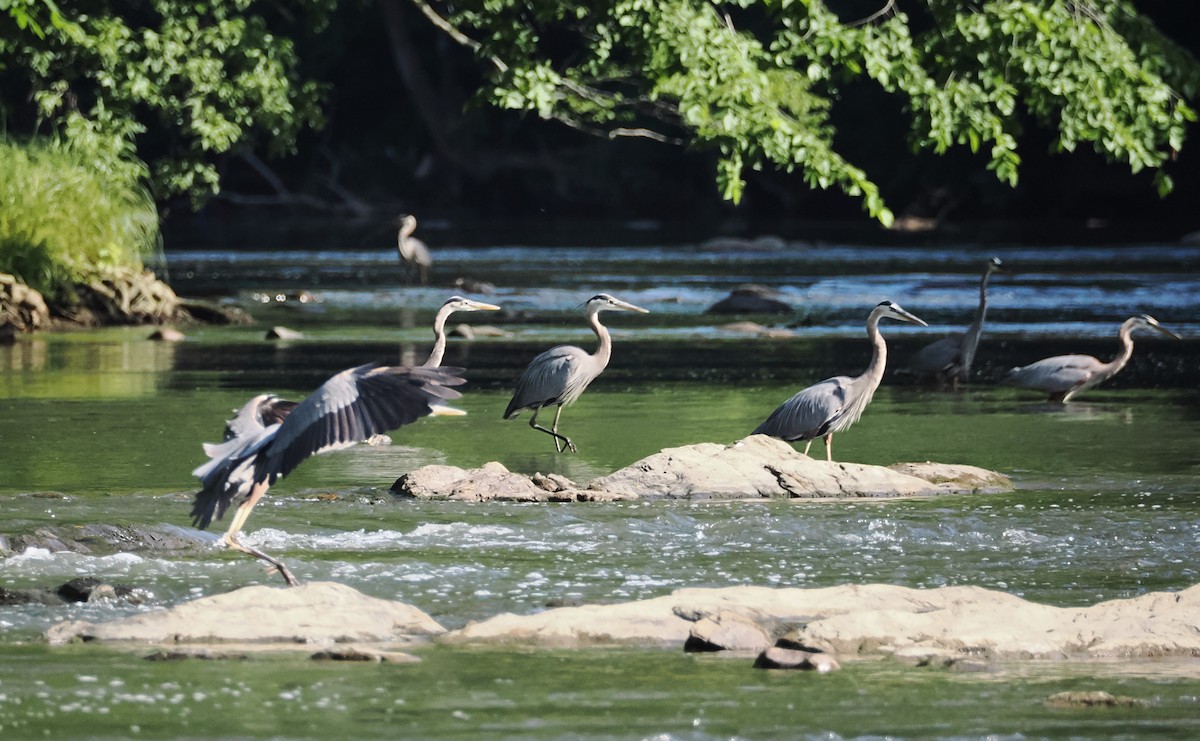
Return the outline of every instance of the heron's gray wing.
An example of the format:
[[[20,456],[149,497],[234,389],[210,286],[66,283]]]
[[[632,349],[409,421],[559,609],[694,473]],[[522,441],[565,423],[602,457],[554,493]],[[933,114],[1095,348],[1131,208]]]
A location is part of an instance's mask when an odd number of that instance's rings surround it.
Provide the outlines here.
[[[754,430],[754,434],[763,434],[789,441],[813,439],[826,433],[831,425],[846,409],[848,383],[853,379],[843,376],[831,378],[803,389],[777,407],[767,419]]]
[[[567,391],[572,381],[573,369],[588,356],[586,352],[577,347],[564,345],[554,347],[540,354],[533,359],[520,378],[511,400],[504,414],[504,418],[508,419],[526,408],[544,406],[560,400]],[[581,388],[572,399],[582,392]]]
[[[908,366],[910,371],[919,374],[932,374],[945,372],[959,365],[961,361],[961,345],[963,337],[963,333],[955,333],[942,338],[923,347],[912,359]]]
[[[1084,355],[1064,355],[1044,359],[1023,367],[1014,368],[1007,373],[1003,380],[1005,384],[1040,390],[1052,393],[1066,392],[1090,380],[1102,365],[1095,357]]]
[[[202,488],[195,496],[191,513],[193,524],[202,529],[207,527],[213,519],[221,519],[234,499],[248,494],[254,482],[254,467],[259,452],[270,443],[279,429],[277,424],[215,444],[205,444],[204,449],[210,460],[193,470],[193,475],[200,479]]]
[[[246,403],[233,418],[227,421],[223,440],[254,435],[265,428],[282,422],[298,402],[286,400],[270,394],[256,396]]]
[[[415,368],[368,365],[339,372],[296,406],[282,423],[276,435],[257,461],[255,479],[259,481],[284,476],[310,456],[347,447],[430,414],[433,407],[462,396],[451,387],[463,383],[457,368]]]

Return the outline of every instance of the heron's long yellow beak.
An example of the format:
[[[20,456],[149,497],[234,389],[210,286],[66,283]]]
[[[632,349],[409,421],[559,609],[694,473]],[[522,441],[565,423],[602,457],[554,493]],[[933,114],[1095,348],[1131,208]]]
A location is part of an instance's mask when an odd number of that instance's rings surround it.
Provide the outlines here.
[[[467,415],[467,412],[456,408],[439,405],[430,405],[431,413],[430,411],[431,416],[463,416]]]

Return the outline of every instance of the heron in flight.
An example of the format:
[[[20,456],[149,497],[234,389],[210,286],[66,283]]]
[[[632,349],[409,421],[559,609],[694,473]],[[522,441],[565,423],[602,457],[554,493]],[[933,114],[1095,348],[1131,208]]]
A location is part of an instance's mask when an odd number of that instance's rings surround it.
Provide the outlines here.
[[[404,267],[406,278],[411,282],[414,271],[421,285],[427,285],[430,271],[433,263],[429,248],[422,240],[411,236],[416,229],[417,223],[415,216],[406,214],[401,217],[399,232],[397,236],[399,257]]]
[[[445,324],[451,314],[460,311],[498,311],[501,307],[491,304],[476,301],[455,295],[449,298],[442,306],[436,314],[433,326],[435,338],[435,343],[428,359],[422,366],[427,367],[435,367],[440,366],[444,355],[447,339],[445,331]]]
[[[567,436],[557,433],[562,407],[576,401],[592,381],[605,369],[611,357],[612,343],[610,334],[598,318],[601,311],[620,310],[641,313],[650,313],[645,309],[625,302],[603,292],[588,300],[585,305],[585,313],[589,324],[599,339],[599,345],[595,353],[591,354],[576,346],[564,345],[554,347],[536,356],[523,373],[512,398],[503,415],[504,419],[511,419],[527,408],[533,411],[529,426],[554,437],[556,451],[561,453],[565,448],[576,453],[576,446]],[[537,424],[538,411],[550,405],[556,406],[554,421],[550,430]]]
[[[1101,383],[1116,375],[1127,363],[1131,357],[1133,349],[1132,333],[1139,329],[1148,329],[1175,339],[1183,339],[1180,335],[1164,327],[1154,317],[1144,314],[1128,318],[1122,323],[1118,335],[1121,348],[1112,362],[1104,363],[1089,355],[1063,355],[1043,359],[1026,366],[1011,368],[1002,380],[1002,384],[1043,391],[1049,395],[1048,402],[1065,404],[1077,394]]]
[[[979,302],[975,317],[965,333],[959,332],[951,334],[925,346],[914,357],[906,370],[920,377],[934,379],[939,387],[948,384],[956,390],[960,382],[968,381],[987,311],[987,291],[989,279],[994,272],[1003,271],[1001,260],[994,256],[986,264],[981,277]]]
[[[755,429],[753,434],[764,434],[791,442],[802,440],[808,441],[804,451],[807,455],[814,439],[822,436],[824,440],[827,461],[832,462],[831,443],[833,434],[848,429],[859,419],[882,380],[886,363],[887,347],[877,325],[881,319],[888,318],[928,326],[925,322],[892,302],[884,300],[871,311],[866,322],[867,334],[873,346],[872,358],[863,374],[856,377],[840,376],[830,378],[801,390],[776,408],[766,420]]]
[[[233,520],[220,540],[224,545],[268,562],[293,587],[299,583],[281,561],[239,541],[238,536],[251,511],[271,485],[312,455],[349,447],[376,434],[405,425],[427,415],[460,415],[466,413],[443,404],[461,395],[451,387],[464,383],[457,368],[414,368],[368,364],[335,374],[302,402],[288,402],[271,395],[259,395],[250,400],[227,425],[224,443],[203,445],[209,461],[193,470],[203,487],[195,496],[191,513],[193,524],[203,530],[215,519],[220,520],[234,500],[239,500]]]

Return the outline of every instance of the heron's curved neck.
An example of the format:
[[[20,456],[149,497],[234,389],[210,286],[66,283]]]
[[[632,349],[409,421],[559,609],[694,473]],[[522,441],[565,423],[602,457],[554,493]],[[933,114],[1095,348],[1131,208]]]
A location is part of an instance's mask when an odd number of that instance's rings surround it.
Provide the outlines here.
[[[873,313],[869,316],[867,323],[867,335],[873,346],[873,352],[871,360],[867,368],[860,377],[867,380],[872,390],[881,383],[885,370],[887,355],[886,344],[878,326],[879,316]]]
[[[964,335],[960,353],[962,357],[961,363],[964,369],[969,370],[972,363],[974,354],[981,334],[987,311],[987,288],[992,269],[986,269],[982,276],[980,286],[979,304],[973,321]]]
[[[989,269],[984,271],[980,284],[980,291],[978,308],[972,327],[981,327],[984,321],[987,310],[987,291],[988,283],[992,271]]]
[[[1133,342],[1132,337],[1133,325],[1132,321],[1127,320],[1120,328],[1118,337],[1121,347],[1114,359],[1103,366],[1104,370],[1102,372],[1106,378],[1120,371],[1128,362],[1132,356],[1133,348]]]
[[[424,364],[425,367],[435,367],[440,366],[445,352],[447,339],[444,328],[445,323],[452,312],[448,307],[443,307],[438,313],[435,318],[433,326],[433,330],[435,338],[435,342],[429,358]]]
[[[409,223],[405,223],[398,233],[397,242],[398,240],[398,248],[401,254],[406,257],[410,256],[412,252],[412,247],[407,238],[412,234],[415,229],[415,224]]]
[[[606,366],[611,356],[612,343],[610,334],[608,330],[600,321],[599,317],[600,311],[595,311],[588,314],[588,322],[595,333],[599,341],[599,345],[593,357],[597,359],[602,367]]]

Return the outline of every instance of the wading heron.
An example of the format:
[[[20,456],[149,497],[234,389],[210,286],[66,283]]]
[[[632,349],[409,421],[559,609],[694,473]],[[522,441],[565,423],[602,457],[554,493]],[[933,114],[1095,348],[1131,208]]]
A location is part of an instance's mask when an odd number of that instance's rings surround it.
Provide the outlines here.
[[[422,366],[427,367],[435,367],[440,366],[444,355],[447,339],[445,332],[445,324],[451,314],[461,311],[497,311],[501,308],[495,305],[476,301],[455,295],[451,297],[444,303],[435,316],[433,327],[435,342],[429,358]]]
[[[1002,384],[1042,391],[1049,395],[1048,401],[1064,404],[1080,392],[1093,387],[1116,375],[1127,363],[1131,357],[1133,349],[1132,333],[1138,329],[1151,330],[1175,339],[1183,339],[1180,335],[1164,327],[1153,317],[1144,314],[1132,317],[1123,322],[1118,333],[1121,349],[1112,361],[1105,363],[1090,355],[1063,355],[1043,359],[1026,366],[1011,368],[1002,380]]]
[[[401,217],[400,226],[397,237],[399,257],[404,267],[406,277],[411,284],[414,271],[421,285],[427,285],[430,271],[433,263],[429,248],[422,240],[411,236],[416,229],[417,223],[415,216],[407,214]]]
[[[576,401],[592,381],[605,369],[611,357],[612,343],[609,332],[599,320],[599,313],[613,309],[648,314],[648,310],[625,302],[602,292],[588,300],[585,305],[586,319],[599,339],[599,346],[593,355],[576,346],[564,345],[554,347],[540,354],[533,359],[520,378],[513,396],[504,413],[504,419],[511,419],[527,408],[533,411],[529,426],[554,437],[556,451],[561,452],[566,448],[575,453],[577,448],[570,439],[557,431],[562,408]],[[550,405],[557,406],[552,428],[548,429],[537,424],[538,411]]]
[[[973,361],[983,328],[987,310],[987,293],[989,278],[994,272],[1003,271],[1001,259],[994,257],[987,262],[980,281],[979,304],[973,321],[966,331],[951,334],[925,346],[914,357],[906,370],[921,378],[932,378],[940,387],[947,384],[956,389],[959,383],[969,379]]]
[[[299,403],[286,402],[272,395],[259,395],[249,401],[227,425],[225,442],[203,445],[209,461],[193,470],[203,487],[195,496],[191,513],[193,524],[203,530],[215,519],[220,520],[234,500],[239,500],[233,520],[220,540],[224,545],[266,561],[292,586],[299,584],[282,562],[238,540],[238,535],[251,511],[273,483],[313,455],[347,447],[430,414],[466,414],[443,403],[461,396],[453,387],[464,383],[457,368],[413,368],[368,364],[339,372]]]
[[[866,323],[867,334],[873,346],[872,358],[863,374],[856,377],[840,376],[827,379],[800,391],[776,408],[766,420],[755,429],[753,434],[764,434],[791,442],[802,440],[807,441],[804,453],[808,454],[812,441],[818,437],[824,437],[827,461],[832,462],[831,441],[834,433],[846,430],[859,419],[882,380],[886,363],[887,348],[878,326],[880,319],[889,318],[928,326],[925,322],[890,301],[884,301],[871,310]]]

